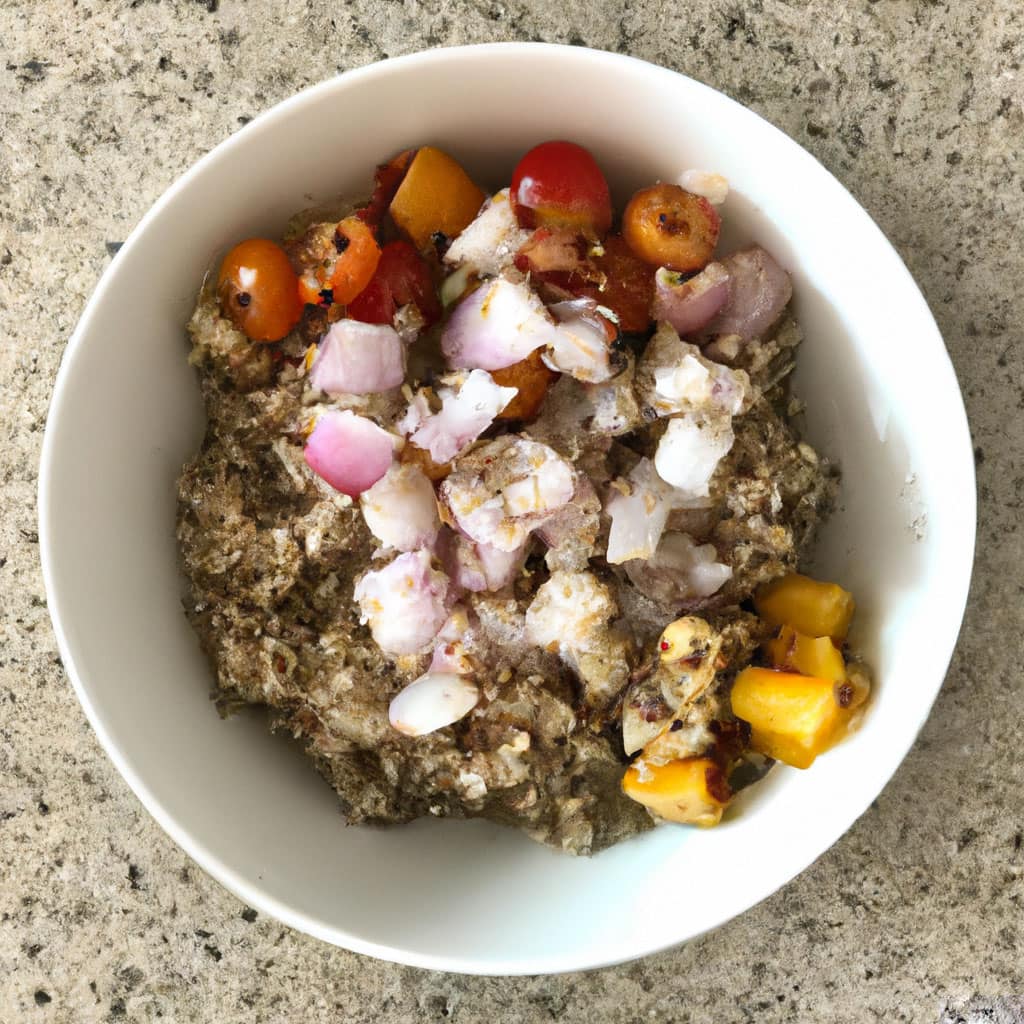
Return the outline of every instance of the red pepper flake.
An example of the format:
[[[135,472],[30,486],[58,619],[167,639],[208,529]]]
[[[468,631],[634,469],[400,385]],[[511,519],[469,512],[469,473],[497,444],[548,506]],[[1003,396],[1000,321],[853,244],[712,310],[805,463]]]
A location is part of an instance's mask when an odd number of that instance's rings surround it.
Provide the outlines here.
[[[280,674],[284,674],[286,667],[286,662],[284,656],[279,653],[275,655],[273,662],[275,670]]]
[[[667,640],[661,640],[658,648],[662,651],[667,651],[670,649],[671,645]]]

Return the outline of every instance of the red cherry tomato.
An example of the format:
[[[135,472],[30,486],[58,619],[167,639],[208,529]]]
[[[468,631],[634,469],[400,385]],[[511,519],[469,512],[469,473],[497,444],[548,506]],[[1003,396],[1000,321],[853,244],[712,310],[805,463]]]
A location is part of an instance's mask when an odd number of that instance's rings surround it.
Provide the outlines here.
[[[415,302],[428,326],[440,318],[441,309],[429,267],[411,243],[403,239],[386,244],[382,249],[375,274],[364,290],[348,304],[347,312],[351,318],[369,323],[391,324],[398,307]]]
[[[226,256],[220,267],[217,287],[221,310],[251,340],[265,342],[277,341],[286,336],[299,321],[304,306],[298,295],[298,279],[283,249],[271,240],[254,238],[239,243]]]
[[[569,227],[593,237],[600,238],[611,228],[612,208],[607,181],[590,152],[577,144],[565,141],[549,141],[534,147],[520,160],[513,174],[510,190],[510,198],[519,223],[524,227],[535,228],[540,226]]]

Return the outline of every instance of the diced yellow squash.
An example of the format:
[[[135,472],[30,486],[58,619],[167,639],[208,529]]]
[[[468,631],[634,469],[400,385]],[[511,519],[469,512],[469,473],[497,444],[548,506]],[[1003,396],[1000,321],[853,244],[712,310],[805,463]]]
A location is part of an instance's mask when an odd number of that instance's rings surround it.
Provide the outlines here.
[[[722,770],[712,759],[702,757],[673,760],[661,765],[650,765],[641,758],[627,769],[622,785],[626,795],[647,807],[660,817],[673,822],[709,827],[718,824],[732,795]]]
[[[828,679],[839,682],[846,679],[846,669],[842,655],[828,636],[812,637],[798,632],[786,624],[781,629],[778,637],[768,641],[765,645],[769,660],[774,668],[796,672],[802,675]]]
[[[759,616],[767,623],[777,626],[789,625],[798,632],[810,637],[829,637],[840,643],[845,639],[854,611],[854,601],[851,594],[836,584],[817,581],[800,574],[792,573],[760,586],[754,596],[754,603]]]
[[[450,238],[456,236],[476,217],[486,197],[454,159],[439,149],[425,145],[418,149],[391,203],[389,211],[396,224],[420,250],[427,249],[435,232],[440,232]]]
[[[731,697],[733,714],[751,725],[751,747],[758,752],[798,768],[808,768],[818,755],[830,746],[848,716],[840,705],[837,690],[841,685],[830,679],[815,678],[769,669],[750,667],[737,674]]]

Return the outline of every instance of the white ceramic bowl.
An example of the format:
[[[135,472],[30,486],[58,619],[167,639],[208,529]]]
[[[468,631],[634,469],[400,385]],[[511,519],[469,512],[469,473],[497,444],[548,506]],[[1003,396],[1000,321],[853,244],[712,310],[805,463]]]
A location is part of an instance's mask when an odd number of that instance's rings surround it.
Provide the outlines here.
[[[556,972],[608,964],[663,949],[728,920],[794,877],[839,838],[884,786],[915,739],[946,673],[967,594],[975,531],[973,459],[961,396],[940,336],[914,281],[876,226],[839,183],[800,147],[754,114],[698,82],[633,59],[571,47],[511,44],[435,50],[349,72],[284,102],[224,142],[173,185],[139,224],[102,278],[65,353],[47,425],[40,480],[40,537],[49,604],[64,662],[89,719],[113,761],[153,816],[202,867],[249,904],[303,931],[358,952],[430,968],[492,974]],[[621,203],[631,189],[695,166],[725,173],[733,189],[723,211],[730,241],[759,240],[794,274],[796,309],[805,330],[797,386],[809,405],[809,438],[844,467],[842,507],[821,536],[817,568],[853,589],[859,604],[856,639],[878,674],[877,692],[862,730],[805,772],[780,767],[741,797],[723,825],[707,832],[668,826],[589,859],[571,859],[489,824],[428,821],[394,829],[345,828],[332,793],[293,747],[269,736],[256,716],[220,721],[208,699],[211,676],[182,612],[174,533],[176,474],[202,438],[203,412],[182,333],[204,270],[215,253],[242,236],[279,233],[289,215],[315,197],[366,193],[373,165],[399,149],[429,141],[451,151],[484,183],[506,183],[518,154],[550,137],[571,137],[595,151]]]

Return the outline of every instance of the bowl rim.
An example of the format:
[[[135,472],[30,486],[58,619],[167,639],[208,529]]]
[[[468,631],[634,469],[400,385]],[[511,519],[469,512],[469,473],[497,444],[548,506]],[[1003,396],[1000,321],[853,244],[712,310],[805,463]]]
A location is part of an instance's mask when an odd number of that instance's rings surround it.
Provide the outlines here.
[[[137,239],[179,193],[185,191],[204,170],[256,134],[271,129],[298,108],[350,82],[369,80],[403,69],[497,52],[522,54],[524,58],[542,51],[575,60],[593,60],[614,67],[642,68],[645,74],[660,76],[669,88],[680,78],[721,101],[759,119],[796,157],[813,162],[853,203],[869,223],[877,245],[889,251],[910,289],[920,301],[923,325],[929,325],[938,344],[933,367],[959,399],[957,432],[965,444],[948,455],[974,500],[968,503],[969,534],[945,566],[958,624],[962,627],[973,567],[976,532],[976,476],[968,419],[952,361],[927,302],[900,256],[869,213],[822,163],[782,130],[731,97],[689,76],[643,59],[609,51],[564,44],[512,41],[441,47],[384,59],[331,77],[307,87],[267,109],[216,145],[171,183],[137,223],[101,275],[64,350],[51,395],[40,456],[37,504],[41,567],[51,620],[60,657],[79,701],[104,750],[144,807],[169,837],[210,876],[245,903],[299,931],[357,953],[425,969],[489,976],[551,974],[613,966],[672,948],[712,930],[752,908],[802,873],[844,835],[877,797],[911,749],[937,697],[957,643],[959,629],[936,644],[948,643],[943,672],[916,721],[909,725],[892,769],[879,789],[863,794],[847,825],[819,849],[789,865],[785,877],[740,911],[729,909],[707,927],[675,940],[653,942],[622,954],[602,958],[570,952],[564,956],[490,961],[411,951],[395,945],[370,941],[336,926],[327,926],[262,891],[204,846],[164,806],[131,765],[108,730],[102,714],[90,699],[64,625],[51,548],[55,529],[50,493],[56,429],[62,414],[62,397],[71,385],[76,354],[82,346],[98,309],[103,305],[119,265],[130,258]]]

